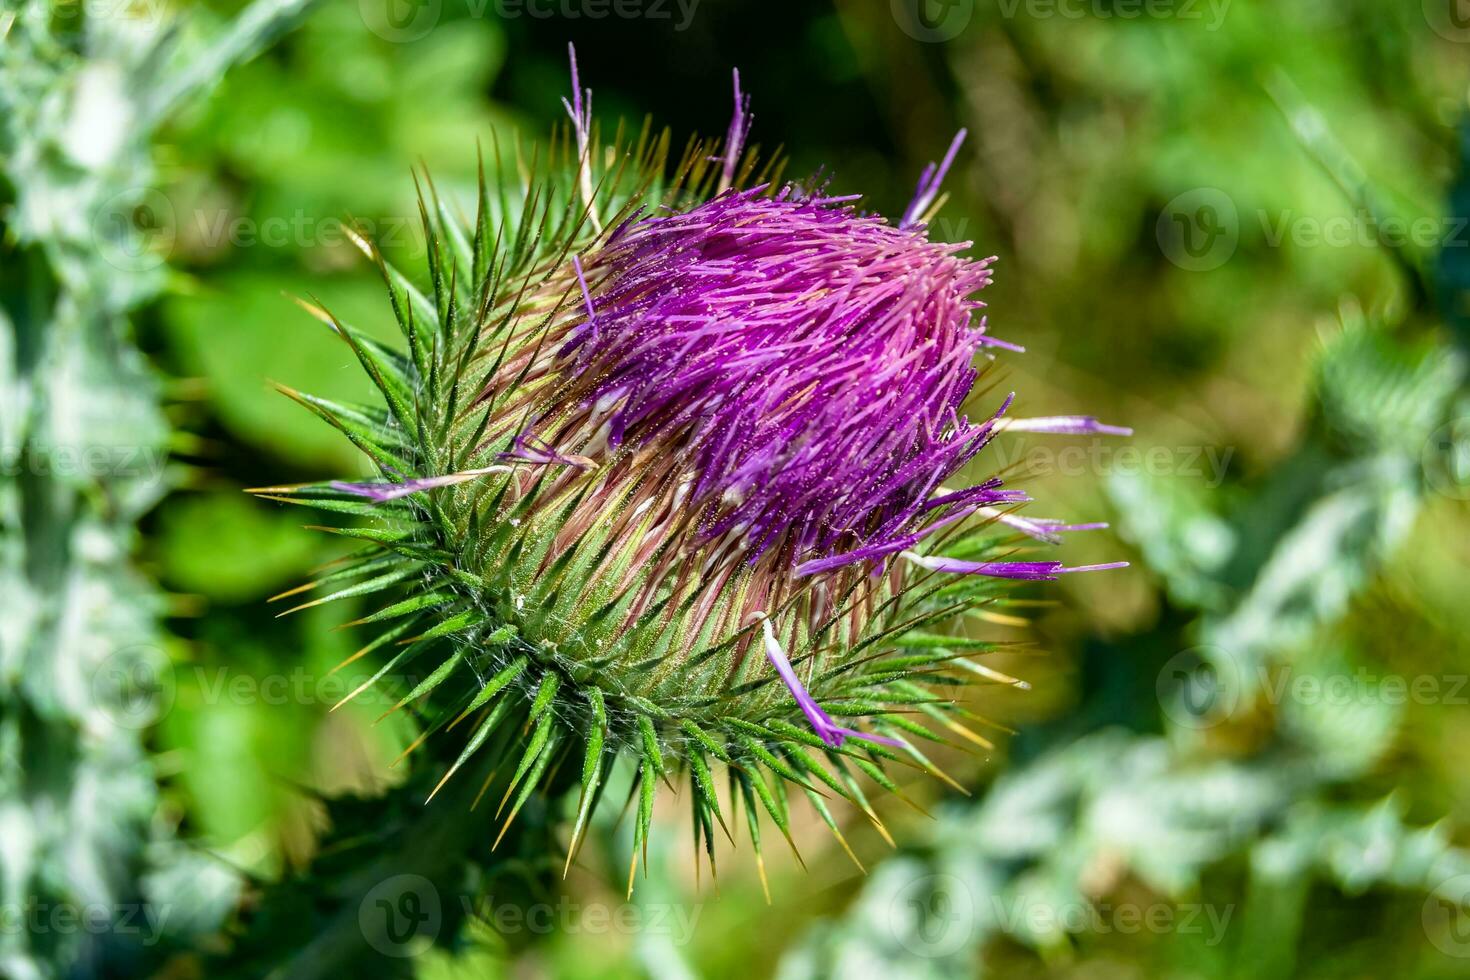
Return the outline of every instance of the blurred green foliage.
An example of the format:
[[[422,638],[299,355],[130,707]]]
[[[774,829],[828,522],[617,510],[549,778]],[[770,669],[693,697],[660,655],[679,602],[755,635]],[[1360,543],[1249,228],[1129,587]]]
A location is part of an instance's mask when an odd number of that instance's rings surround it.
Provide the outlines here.
[[[505,927],[493,901],[405,966],[435,980],[474,976],[965,976],[1470,976],[1458,934],[1470,821],[1470,784],[1462,777],[1470,667],[1470,522],[1463,350],[1470,333],[1470,182],[1463,162],[1470,39],[1434,2],[1259,0],[1151,6],[1023,0],[931,5],[947,39],[930,44],[909,3],[706,1],[669,17],[505,16],[518,5],[435,3],[433,28],[401,44],[373,31],[375,4],[328,0],[260,57],[223,74],[209,100],[172,101],[151,164],[124,169],[165,200],[167,288],[133,316],[142,346],[166,375],[183,483],[142,520],[141,566],[173,594],[171,708],[147,740],[163,791],[159,815],[229,872],[186,947],[215,955],[250,924],[250,909],[230,908],[238,875],[263,881],[331,858],[322,796],[379,793],[409,776],[388,765],[415,733],[408,718],[372,724],[385,705],[329,709],[371,670],[371,658],[330,674],[355,649],[345,611],[274,618],[301,597],[266,602],[344,551],[294,512],[243,495],[241,489],[366,471],[332,431],[268,386],[271,381],[350,401],[368,391],[347,350],[294,302],[322,302],[368,330],[392,329],[377,278],[344,233],[359,226],[395,258],[419,251],[413,166],[423,161],[449,201],[468,201],[478,147],[514,127],[536,135],[561,116],[566,41],[575,39],[602,118],[653,116],[683,135],[725,127],[732,65],[755,102],[755,140],[789,148],[792,176],[826,166],[834,185],[893,215],[957,127],[969,131],[936,232],[1002,258],[988,299],[994,333],[1028,347],[986,379],[1030,414],[1085,412],[1136,427],[1132,446],[1014,436],[976,463],[985,472],[1004,466],[1057,517],[1113,520],[1115,529],[1066,545],[1075,564],[1131,550],[1132,570],[1049,585],[1032,628],[976,623],[985,636],[1036,642],[994,662],[1033,686],[982,690],[975,707],[1003,727],[995,753],[944,752],[936,761],[977,795],[969,802],[917,773],[903,788],[934,820],[898,803],[882,810],[902,850],[896,855],[864,820],[846,828],[865,878],[811,818],[795,834],[809,870],[770,854],[770,905],[745,854],[721,855],[720,893],[694,884],[687,837],[667,833],[630,906],[622,899],[628,828],[610,818],[566,883],[530,871],[489,891],[507,905],[575,903],[570,928]],[[591,908],[694,916],[693,928],[591,928]],[[190,4],[183,36],[207,38],[240,13],[239,3]],[[1171,925],[1125,931],[1122,910],[1163,910]],[[1383,685],[1424,679],[1434,692],[1394,703]],[[1345,677],[1354,693],[1344,703],[1300,692]],[[377,818],[367,802],[343,826],[366,832]]]
[[[294,23],[305,7],[299,0],[261,0],[222,25],[192,22],[189,30],[166,30],[164,21],[22,0],[0,6],[0,412],[0,595],[5,605],[0,660],[0,975],[23,979],[142,971],[158,950],[219,928],[238,895],[235,876],[174,838],[177,816],[159,805],[158,761],[149,754],[143,731],[165,711],[171,668],[158,627],[165,606],[155,586],[132,562],[140,521],[170,489],[174,473],[164,465],[171,441],[157,374],[139,353],[130,316],[165,290],[164,258],[155,252],[169,203],[154,185],[152,138],[165,118],[216,83],[222,70],[260,50]],[[137,912],[188,907],[177,919]]]

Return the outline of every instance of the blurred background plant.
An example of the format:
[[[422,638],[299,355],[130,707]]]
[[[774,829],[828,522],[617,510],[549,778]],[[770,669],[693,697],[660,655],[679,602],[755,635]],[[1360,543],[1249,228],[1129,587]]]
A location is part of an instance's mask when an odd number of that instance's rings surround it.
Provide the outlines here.
[[[92,16],[42,3],[7,4],[0,11],[0,207],[4,207],[5,258],[0,270],[0,386],[4,403],[0,421],[0,585],[6,607],[0,641],[0,896],[7,924],[0,932],[0,973],[16,979],[126,969],[144,957],[125,909],[168,904],[186,913],[148,924],[150,943],[217,928],[235,901],[234,877],[171,838],[177,814],[159,804],[155,765],[140,735],[155,719],[171,674],[158,625],[167,602],[130,561],[137,544],[136,522],[168,491],[167,450],[176,449],[161,400],[165,387],[135,346],[129,316],[164,292],[166,270],[148,238],[169,232],[162,221],[169,202],[154,185],[151,138],[158,127],[236,61],[249,56],[291,24],[303,5],[293,0],[264,0],[222,26],[194,20],[186,33],[143,18]],[[71,928],[50,927],[55,909],[70,909]]]
[[[7,3],[0,7],[1,213],[0,521],[0,976],[215,974],[219,962],[261,976],[260,944],[298,942],[264,885],[322,876],[350,837],[407,810],[418,773],[389,766],[415,735],[410,718],[372,724],[385,705],[330,707],[370,673],[370,662],[330,671],[354,650],[345,607],[278,620],[268,599],[343,553],[295,512],[243,496],[241,488],[366,472],[332,432],[268,387],[268,380],[346,400],[368,395],[346,349],[290,303],[306,295],[390,336],[378,279],[343,233],[359,226],[394,258],[419,252],[412,166],[425,161],[448,199],[470,202],[477,145],[494,129],[540,134],[559,116],[570,39],[604,119],[652,117],[682,137],[726,124],[730,65],[754,98],[756,140],[791,152],[790,175],[827,169],[835,188],[894,215],[955,128],[970,130],[937,231],[1002,258],[989,300],[995,333],[1029,348],[1004,366],[1028,413],[1087,411],[1137,428],[1127,445],[1011,436],[983,458],[1079,519],[1108,518],[1135,553],[1132,571],[1046,586],[1031,625],[977,622],[975,635],[1018,644],[990,663],[1031,683],[966,693],[996,727],[994,751],[942,751],[935,759],[973,798],[917,774],[884,810],[898,853],[864,820],[844,828],[865,878],[812,817],[793,831],[809,871],[770,852],[771,904],[747,861],[723,859],[719,891],[696,885],[687,835],[665,834],[631,904],[621,895],[629,828],[610,817],[567,880],[503,861],[516,881],[395,882],[389,854],[343,922],[358,929],[377,903],[412,916],[408,939],[375,945],[390,975],[739,976],[1469,976],[1470,796],[1459,751],[1470,731],[1467,583],[1470,415],[1462,362],[1470,331],[1470,179],[1463,164],[1470,39],[1454,0],[1393,4],[1364,0],[818,2],[475,3],[323,0],[296,24],[293,3]],[[169,474],[65,471],[53,449],[166,447]],[[51,910],[170,910],[168,936],[59,926]],[[1118,549],[1098,535],[1068,545],[1079,563]]]

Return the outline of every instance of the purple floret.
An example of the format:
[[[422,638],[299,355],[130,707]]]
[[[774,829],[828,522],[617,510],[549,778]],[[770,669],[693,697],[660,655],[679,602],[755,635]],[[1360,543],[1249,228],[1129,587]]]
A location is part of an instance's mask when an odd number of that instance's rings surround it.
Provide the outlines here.
[[[587,318],[561,350],[579,383],[575,398],[594,413],[543,437],[563,450],[593,456],[604,446],[674,444],[693,483],[687,499],[707,540],[733,532],[742,537],[751,561],[777,546],[788,548],[794,564],[845,556],[844,564],[877,558],[911,546],[924,527],[961,511],[1019,499],[995,484],[936,498],[940,484],[971,459],[993,431],[995,419],[972,423],[959,414],[976,378],[975,356],[984,342],[984,319],[975,321],[976,293],[990,282],[990,259],[975,261],[958,255],[967,245],[930,242],[920,230],[901,229],[832,198],[806,198],[789,191],[766,197],[760,188],[724,194],[687,212],[646,218],[616,234],[586,273],[591,284]]]

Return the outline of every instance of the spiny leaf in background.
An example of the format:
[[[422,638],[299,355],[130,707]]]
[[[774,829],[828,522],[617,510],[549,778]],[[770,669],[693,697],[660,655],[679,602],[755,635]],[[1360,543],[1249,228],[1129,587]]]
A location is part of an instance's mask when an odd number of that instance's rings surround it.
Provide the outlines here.
[[[1297,976],[1313,883],[1326,882],[1349,896],[1372,890],[1403,890],[1464,916],[1470,857],[1440,826],[1416,827],[1405,820],[1403,801],[1357,788],[1395,750],[1405,703],[1372,677],[1377,668],[1339,627],[1437,491],[1433,476],[1463,445],[1433,438],[1464,404],[1465,360],[1436,333],[1450,312],[1426,304],[1452,294],[1427,281],[1401,322],[1382,323],[1349,304],[1316,355],[1313,390],[1300,443],[1251,492],[1227,496],[1230,507],[1179,480],[1117,473],[1108,483],[1123,536],[1135,541],[1178,605],[1199,614],[1179,632],[1206,667],[1190,692],[1168,690],[1174,659],[1165,665],[1158,688],[1167,736],[1109,729],[1052,749],[1002,777],[977,804],[949,806],[930,830],[880,867],[843,918],[818,926],[782,963],[785,980],[907,969],[919,953],[925,977],[969,977],[1001,956],[986,942],[1004,934],[1048,956],[1062,956],[1096,922],[1110,932],[1109,902],[1139,884],[1172,914],[1216,914],[1217,921],[1166,937],[1196,975],[1233,979],[1245,962],[1252,977]],[[1334,172],[1354,201],[1380,201],[1339,146],[1323,147],[1319,120],[1308,152]],[[1245,870],[1245,898],[1209,887],[1208,873]],[[1323,692],[1354,683],[1351,701],[1284,695],[1299,681]],[[1419,256],[1400,264],[1404,276],[1418,277],[1435,264]],[[1129,959],[1145,959],[1135,943]]]
[[[893,763],[938,773],[916,742],[969,734],[956,709],[955,690],[988,677],[962,664],[990,646],[936,634],[968,609],[1004,603],[1006,583],[1086,570],[1017,556],[1027,542],[1055,543],[1062,532],[1099,527],[1020,517],[1025,495],[991,479],[970,485],[960,471],[1001,431],[1127,434],[1087,416],[1009,417],[1011,401],[983,385],[980,423],[961,414],[993,349],[1018,349],[989,335],[973,294],[990,282],[989,263],[960,256],[967,245],[930,242],[927,226],[963,133],[925,173],[903,218],[894,224],[825,194],[821,181],[785,185],[745,144],[752,117],[736,75],[734,115],[723,143],[691,142],[673,158],[668,133],[619,131],[605,143],[573,64],[571,126],[542,147],[491,145],[473,221],[462,221],[424,176],[422,206],[428,261],[427,290],[377,255],[406,348],[395,351],[309,302],[303,304],[348,344],[386,405],[359,408],[293,394],[371,458],[384,481],[261,488],[263,496],[365,517],[386,534],[348,569],[300,606],[381,592],[382,608],[363,622],[393,624],[377,680],[400,682],[428,737],[461,725],[467,740],[439,787],[482,752],[502,751],[494,809],[503,835],[536,789],[558,772],[580,768],[581,788],[564,863],[570,864],[614,758],[631,762],[638,772],[634,854],[647,842],[654,783],[687,770],[695,847],[713,859],[715,835],[732,834],[739,803],[790,838],[788,787],[800,788],[823,811],[839,795],[876,819],[848,784],[854,769],[892,787],[883,769]],[[719,800],[717,768],[733,779],[728,805]]]
[[[25,979],[143,971],[166,947],[214,929],[232,904],[238,883],[228,871],[176,844],[160,819],[154,769],[145,755],[142,735],[156,712],[159,679],[169,668],[157,630],[163,598],[131,564],[137,522],[170,487],[164,464],[170,441],[155,378],[133,342],[129,313],[162,292],[165,270],[156,226],[143,219],[157,203],[149,139],[174,111],[292,24],[308,5],[302,0],[259,0],[208,39],[184,38],[160,8],[138,17],[27,0],[0,8],[0,235],[6,250],[0,268],[0,513],[0,593],[6,605],[0,639],[0,902],[12,922],[61,908],[89,916],[87,928],[0,928],[0,975]],[[133,908],[188,907],[147,950],[115,922]],[[67,454],[90,463],[66,466]]]
[[[1470,247],[1443,248],[1439,254],[1436,267],[1437,301],[1454,333],[1458,345],[1462,351],[1470,351]],[[1458,147],[1462,163],[1459,178],[1450,190],[1450,214],[1462,217],[1470,217],[1470,166],[1465,166],[1464,161],[1470,161],[1470,119],[1458,126]],[[1465,228],[1461,226],[1458,242],[1463,246],[1465,242]]]
[[[991,975],[978,965],[987,941],[1003,935],[1057,959],[1069,955],[1072,942],[1090,931],[1095,943],[1116,929],[1131,943],[1130,960],[1151,963],[1147,942],[1183,945],[1193,976],[1238,976],[1234,963],[1252,963],[1252,975],[1292,976],[1295,935],[1311,881],[1322,880],[1352,894],[1383,887],[1434,896],[1449,881],[1470,871],[1470,854],[1435,829],[1410,826],[1394,798],[1367,805],[1329,803],[1314,797],[1325,788],[1307,759],[1282,755],[1245,762],[1185,760],[1165,739],[1110,729],[1058,749],[1003,777],[977,806],[946,808],[918,848],[882,862],[843,918],[816,926],[784,959],[778,977],[796,980],[854,974],[957,978]],[[1207,873],[1233,859],[1249,865],[1253,889],[1243,907],[1204,887]],[[1129,912],[1169,923],[1167,928],[1132,929]],[[1283,907],[1268,885],[1294,897]],[[1463,894],[1444,894],[1446,901],[1463,901]],[[1136,882],[1148,891],[1125,891]]]

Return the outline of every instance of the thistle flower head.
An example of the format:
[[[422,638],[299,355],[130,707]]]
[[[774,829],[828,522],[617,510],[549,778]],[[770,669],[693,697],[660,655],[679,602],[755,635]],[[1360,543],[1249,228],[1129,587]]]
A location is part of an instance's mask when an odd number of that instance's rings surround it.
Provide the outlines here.
[[[948,504],[930,501],[934,489],[977,451],[990,426],[969,424],[959,413],[976,377],[974,356],[984,339],[983,323],[972,327],[973,295],[989,281],[989,263],[959,258],[960,246],[929,242],[921,232],[896,229],[879,217],[858,215],[847,201],[755,189],[726,194],[682,213],[655,216],[618,230],[599,254],[585,311],[571,321],[552,369],[564,380],[539,426],[547,441],[576,453],[605,460],[626,446],[634,453],[651,451],[671,461],[690,548],[732,539],[731,555],[749,563],[773,553],[772,567],[788,568],[850,551],[879,555]]]
[[[464,228],[431,192],[425,206],[431,291],[382,265],[408,351],[397,355],[332,319],[384,394],[387,410],[341,406],[297,395],[366,451],[384,474],[381,481],[275,489],[274,495],[367,516],[377,524],[356,533],[374,548],[338,576],[360,578],[325,598],[401,590],[367,620],[384,629],[364,650],[400,645],[379,676],[404,670],[420,677],[401,702],[419,711],[428,735],[458,719],[476,718],[467,746],[453,757],[450,776],[479,752],[516,755],[503,792],[511,816],[572,746],[582,746],[582,795],[570,855],[609,768],[624,758],[637,768],[640,804],[635,834],[647,838],[654,782],[679,768],[691,773],[696,837],[712,849],[714,822],[725,823],[707,759],[728,765],[734,798],[786,828],[785,786],[806,789],[833,830],[818,784],[875,817],[856,775],[893,789],[884,762],[930,763],[919,747],[936,725],[984,745],[925,684],[1005,677],[955,653],[986,647],[936,630],[1000,594],[995,580],[1049,578],[1068,570],[1056,561],[1012,560],[1018,542],[1085,528],[1015,514],[1026,496],[994,479],[965,479],[969,463],[1003,427],[1026,428],[999,394],[973,421],[966,410],[989,348],[1019,349],[988,336],[977,293],[990,282],[992,260],[967,258],[968,244],[931,241],[924,221],[960,142],[926,172],[901,222],[862,212],[851,199],[755,175],[756,155],[745,148],[752,115],[735,76],[735,112],[722,148],[696,144],[670,169],[667,135],[602,145],[574,67],[570,139],[552,145],[546,172],[513,201],[483,188],[475,224]],[[1104,431],[1094,419],[1063,417],[1028,423],[1036,429]]]

